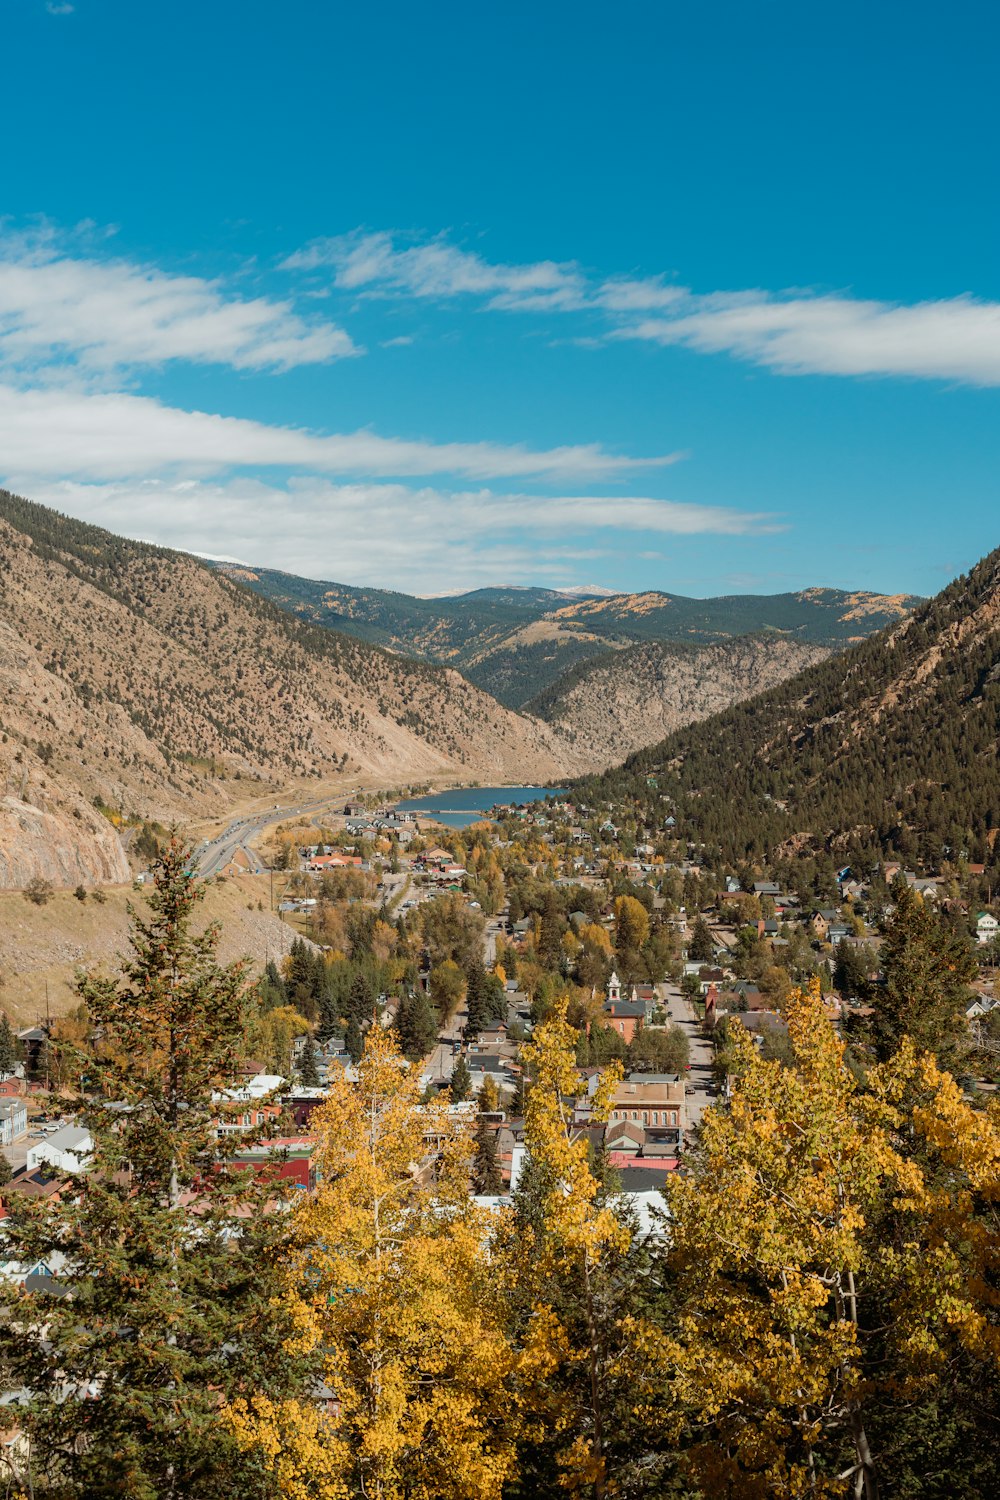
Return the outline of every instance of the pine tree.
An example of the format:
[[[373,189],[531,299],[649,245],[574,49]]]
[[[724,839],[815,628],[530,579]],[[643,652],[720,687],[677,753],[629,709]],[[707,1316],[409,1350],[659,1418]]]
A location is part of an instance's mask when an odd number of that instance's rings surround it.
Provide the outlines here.
[[[5,1076],[12,1074],[16,1066],[17,1058],[17,1046],[8,1017],[5,1013],[0,1019],[0,1075]]]
[[[298,1071],[301,1083],[307,1087],[316,1087],[320,1084],[316,1049],[311,1037],[307,1034],[300,1054]]]
[[[716,945],[708,925],[703,916],[699,914],[694,922],[690,941],[688,945],[688,957],[693,961],[708,962],[714,957]]]
[[[472,1089],[472,1083],[470,1071],[464,1054],[460,1054],[453,1068],[450,1084],[450,1095],[453,1102],[458,1103],[465,1101],[470,1097]]]
[[[438,1030],[436,1015],[425,992],[419,986],[412,995],[405,993],[400,998],[396,1020],[396,1029],[402,1053],[412,1062],[425,1057],[437,1041]]]
[[[969,995],[968,986],[978,971],[969,936],[948,926],[903,882],[894,887],[896,910],[889,923],[880,953],[885,979],[884,984],[870,986],[869,999],[872,1006],[871,1035],[879,1057],[888,1058],[908,1034],[917,1049],[932,1052],[942,1065],[955,1070],[968,1046],[968,1031],[964,1014]]]
[[[233,1165],[236,1137],[218,1137],[216,1091],[232,1082],[243,1038],[244,966],[216,964],[217,928],[192,933],[192,917],[204,890],[191,873],[191,852],[175,838],[157,859],[148,915],[131,908],[131,954],[122,958],[120,978],[84,978],[78,989],[102,1038],[101,1054],[88,1065],[100,1095],[79,1112],[95,1143],[83,1189],[44,1206],[15,1203],[4,1228],[9,1255],[27,1261],[64,1256],[60,1279],[70,1294],[0,1324],[0,1358],[10,1379],[34,1392],[22,1419],[31,1442],[34,1491],[95,1500],[126,1495],[146,1500],[197,1494],[206,1500],[267,1495],[259,1467],[243,1460],[232,1433],[219,1421],[220,1403],[257,1391],[282,1399],[296,1388],[294,1364],[285,1349],[292,1327],[274,1290],[289,1216],[265,1211],[278,1192],[274,1183]]]
[[[319,1006],[319,1019],[316,1033],[317,1039],[322,1043],[329,1041],[339,1033],[339,1020],[335,998],[327,989],[321,998]]]
[[[486,974],[482,963],[477,957],[468,967],[466,974],[466,1005],[468,1014],[464,1032],[467,1038],[474,1037],[487,1024],[484,997]]]
[[[375,1005],[375,996],[374,991],[365,973],[359,970],[352,981],[347,1001],[345,1014],[349,1022],[353,1017],[360,1023],[371,1021]]]
[[[348,1022],[344,1042],[345,1047],[354,1064],[359,1063],[364,1047],[364,1041],[360,1025],[357,1016],[352,1014]]]
[[[476,1149],[473,1167],[473,1179],[476,1193],[487,1195],[495,1195],[500,1193],[502,1188],[502,1179],[497,1150],[496,1132],[483,1117],[479,1117],[476,1129]]]

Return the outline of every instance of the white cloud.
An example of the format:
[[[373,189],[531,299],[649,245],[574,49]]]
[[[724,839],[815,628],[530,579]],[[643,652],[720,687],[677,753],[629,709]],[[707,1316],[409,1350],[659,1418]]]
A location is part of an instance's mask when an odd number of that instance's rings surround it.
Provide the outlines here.
[[[420,298],[445,299],[468,295],[486,298],[489,307],[520,311],[564,310],[581,306],[586,282],[576,266],[548,261],[518,266],[491,263],[476,254],[462,250],[439,237],[425,243],[398,248],[392,233],[357,233],[315,241],[286,259],[282,268],[289,270],[333,269],[336,285],[342,289],[401,293]]]
[[[174,360],[227,364],[239,369],[285,369],[361,353],[347,333],[332,323],[302,319],[289,301],[259,297],[247,299],[229,294],[218,281],[172,274],[125,260],[102,260],[73,256],[60,249],[50,233],[32,236],[8,235],[0,241],[0,364],[9,369],[35,369],[64,360],[87,372],[158,364]]]
[[[833,296],[771,298],[762,292],[707,299],[681,317],[645,320],[620,330],[619,336],[649,339],[664,344],[682,344],[703,352],[726,352],[787,374],[819,373],[846,376],[878,375],[947,379],[983,386],[1000,385],[1000,304],[979,301],[969,296],[905,306]]]
[[[141,480],[92,486],[61,481],[34,486],[33,495],[43,503],[125,534],[209,556],[233,558],[331,580],[397,587],[413,592],[454,591],[488,582],[548,581],[572,583],[580,562],[627,551],[631,534],[651,532],[666,536],[758,534],[781,529],[770,516],[635,497],[530,496],[373,483],[339,484],[307,475],[280,486],[245,477],[222,480]]]
[[[441,235],[424,243],[401,245],[398,234],[359,232],[313,243],[283,262],[288,270],[331,270],[337,288],[428,299],[478,298],[485,307],[521,312],[589,313],[589,329],[600,319],[600,340],[639,339],[749,360],[783,374],[905,377],[948,380],[983,386],[1000,385],[1000,305],[967,295],[906,305],[824,293],[749,291],[700,294],[659,277],[590,278],[576,263],[539,262],[522,265],[497,264],[449,243]],[[587,345],[595,342],[592,332],[574,340]]]
[[[691,295],[686,288],[668,284],[661,277],[636,279],[622,277],[608,279],[600,285],[595,294],[595,301],[603,308],[616,313],[659,311],[685,303]]]
[[[124,394],[95,394],[65,389],[23,390],[0,384],[0,458],[7,474],[26,477],[43,475],[105,480],[164,472],[210,474],[233,468],[293,468],[328,474],[395,476],[454,474],[478,480],[542,478],[563,483],[582,483],[669,464],[680,454],[645,460],[611,455],[595,443],[539,451],[487,442],[439,443],[384,437],[368,430],[330,435],[166,406],[151,398]]]

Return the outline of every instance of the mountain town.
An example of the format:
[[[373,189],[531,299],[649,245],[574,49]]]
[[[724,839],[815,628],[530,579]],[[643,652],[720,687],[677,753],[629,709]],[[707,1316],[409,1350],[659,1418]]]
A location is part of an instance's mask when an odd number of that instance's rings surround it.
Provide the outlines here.
[[[766,4],[299,4],[17,0],[0,8],[7,127],[0,234],[0,1500],[999,1500],[1000,1478],[1000,225],[995,205],[998,12],[989,8]]]
[[[842,865],[830,834],[726,860],[668,774],[669,741],[638,766],[558,792],[351,791],[246,814],[198,841],[99,805],[130,869],[129,944],[116,964],[83,969],[31,1018],[19,1004],[17,971],[5,971],[0,1042],[4,1283],[18,1294],[5,1327],[9,1473],[38,1491],[102,1493],[110,1442],[131,1492],[339,1495],[366,1492],[457,1494],[713,1494],[765,1466],[770,1493],[792,1492],[802,1463],[828,1492],[875,1493],[876,1472],[891,1464],[902,1494],[925,1494],[921,1453],[931,1431],[974,1495],[992,1484],[992,1210],[1000,1145],[995,1099],[1000,1073],[1000,853],[970,825],[955,848],[916,823],[865,836]],[[219,892],[266,919],[264,955],[218,963],[219,928],[194,915]],[[115,887],[91,882],[63,896],[38,868],[16,897],[26,909],[106,907]],[[889,627],[886,661],[901,660]]]

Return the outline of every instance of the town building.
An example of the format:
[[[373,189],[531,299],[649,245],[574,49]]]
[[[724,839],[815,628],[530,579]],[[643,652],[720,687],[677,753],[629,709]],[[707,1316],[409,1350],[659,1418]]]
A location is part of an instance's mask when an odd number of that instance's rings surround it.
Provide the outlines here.
[[[680,1075],[631,1072],[620,1082],[612,1098],[608,1125],[628,1121],[642,1126],[676,1133],[671,1142],[679,1151],[683,1145],[685,1125],[685,1096],[683,1079]]]

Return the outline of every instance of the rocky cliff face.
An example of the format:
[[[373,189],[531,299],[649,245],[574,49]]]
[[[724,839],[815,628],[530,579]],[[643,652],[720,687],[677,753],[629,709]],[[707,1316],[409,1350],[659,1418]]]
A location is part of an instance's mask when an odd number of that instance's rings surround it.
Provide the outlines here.
[[[699,648],[684,648],[652,642],[603,657],[567,675],[549,693],[533,701],[532,707],[546,718],[561,736],[596,768],[613,764],[680,728],[707,717],[772,686],[830,655],[830,648],[769,636],[744,637]]]
[[[37,876],[57,887],[91,887],[125,882],[131,877],[127,858],[116,833],[105,821],[76,807],[77,816],[45,811],[11,796],[0,798],[0,888],[22,888]]]

